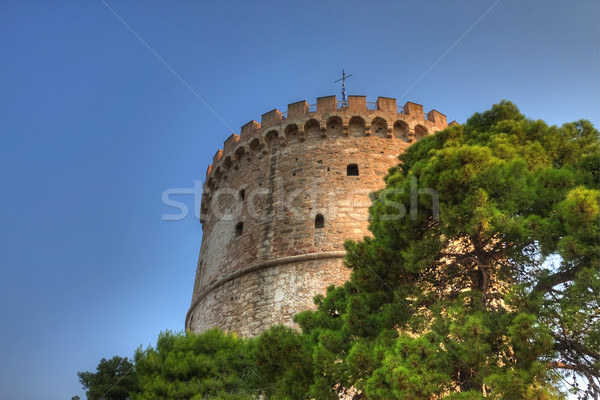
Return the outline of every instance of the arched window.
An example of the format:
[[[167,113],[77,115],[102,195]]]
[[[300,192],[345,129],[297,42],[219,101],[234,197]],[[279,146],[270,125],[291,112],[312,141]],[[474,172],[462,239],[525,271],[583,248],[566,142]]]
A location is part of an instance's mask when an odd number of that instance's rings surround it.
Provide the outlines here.
[[[365,136],[365,122],[361,117],[355,116],[349,119],[349,136],[354,137],[360,137]]]
[[[359,169],[357,164],[348,164],[347,167],[347,176],[359,176]]]
[[[243,189],[239,191],[239,195],[241,200],[243,201],[245,198],[245,190]]]
[[[327,131],[327,136],[331,138],[343,137],[343,123],[341,118],[337,116],[333,116],[328,119],[326,123]]]
[[[236,224],[235,229],[235,233],[237,237],[241,236],[243,233],[243,222],[240,222]]]
[[[428,130],[423,126],[421,125],[416,125],[414,129],[415,133],[416,140],[418,140],[424,137],[428,134]]]
[[[295,124],[291,124],[287,126],[286,127],[284,133],[285,139],[287,143],[289,143],[294,142],[298,140],[298,126]]]
[[[317,214],[315,218],[315,229],[322,228],[324,228],[324,218],[322,214]]]
[[[372,120],[371,127],[372,136],[387,138],[388,136],[388,125],[386,120],[382,118],[378,117]]]
[[[320,125],[318,121],[314,119],[311,119],[305,123],[304,126],[304,133],[307,139],[311,139],[320,138],[321,136]]]
[[[393,128],[393,133],[395,138],[400,139],[406,142],[408,142],[409,134],[409,128],[408,124],[404,121],[395,121]]]
[[[270,149],[277,141],[279,137],[279,133],[275,130],[270,130],[265,136],[265,142],[268,148]]]

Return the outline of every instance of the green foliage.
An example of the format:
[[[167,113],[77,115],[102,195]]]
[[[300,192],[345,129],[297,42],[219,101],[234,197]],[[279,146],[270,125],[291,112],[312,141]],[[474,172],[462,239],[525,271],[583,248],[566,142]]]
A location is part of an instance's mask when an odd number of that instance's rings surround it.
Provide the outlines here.
[[[403,334],[391,348],[384,352],[384,357],[380,365],[368,379],[365,390],[371,399],[389,399],[394,398],[417,399],[428,398],[434,395],[440,395],[449,390],[451,381],[450,358],[431,337],[425,335],[418,338],[413,338]]]
[[[465,125],[451,127],[419,141],[400,156],[400,164],[386,175],[386,187],[376,193],[370,212],[370,228],[374,237],[346,244],[346,263],[353,271],[349,282],[317,299],[318,310],[300,314],[296,319],[312,341],[315,376],[310,394],[316,398],[330,398],[350,387],[361,389],[363,398],[382,399],[392,398],[417,399],[438,397],[468,399],[490,397],[501,399],[560,398],[558,379],[576,376],[588,382],[587,392],[598,391],[600,359],[597,349],[600,342],[598,331],[599,243],[598,181],[600,164],[598,132],[586,120],[551,128],[543,122],[527,120],[512,103],[504,101],[487,111],[473,115]]]
[[[256,366],[256,371],[259,377],[257,386],[266,397],[272,399],[304,399],[312,380],[313,374],[313,368],[310,344],[306,337],[294,330],[284,326],[279,325],[272,327],[257,338],[255,344],[252,355]]]
[[[202,334],[165,332],[160,334],[155,348],[137,349],[135,356],[135,362],[140,384],[140,391],[133,399],[192,399],[197,400],[207,398],[229,400],[252,399],[251,391],[254,386],[255,377],[252,362],[249,355],[249,340],[226,334],[216,329],[212,329]]]
[[[138,387],[137,373],[133,364],[126,358],[115,356],[109,360],[103,359],[99,362],[96,372],[77,372],[79,380],[86,392],[87,400],[123,400],[130,399],[132,394],[137,391]]]
[[[243,339],[214,330],[199,335],[162,333],[155,348],[138,349],[135,358],[140,387],[135,399],[246,399],[263,397],[267,399],[337,399],[341,396],[357,399],[501,399],[548,400],[565,398],[565,391],[598,398],[600,381],[600,307],[598,296],[600,288],[599,134],[587,120],[556,127],[526,119],[512,102],[503,101],[485,112],[474,114],[463,126],[453,126],[419,141],[399,157],[401,163],[387,173],[385,188],[377,192],[370,210],[370,229],[374,237],[346,244],[346,265],[353,270],[349,281],[314,298],[317,308],[294,316],[303,333],[278,325],[254,339]]]

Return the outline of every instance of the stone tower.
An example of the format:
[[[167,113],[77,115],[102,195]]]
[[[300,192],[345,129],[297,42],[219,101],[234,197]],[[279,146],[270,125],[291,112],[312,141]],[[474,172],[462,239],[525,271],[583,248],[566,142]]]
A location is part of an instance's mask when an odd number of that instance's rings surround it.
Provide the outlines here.
[[[333,96],[317,98],[315,107],[304,101],[289,104],[285,114],[276,109],[262,115],[261,124],[252,121],[243,126],[239,135],[233,134],[225,141],[223,150],[218,150],[208,168],[202,196],[201,215],[203,234],[191,305],[186,318],[185,328],[199,333],[214,326],[248,336],[256,335],[273,324],[280,323],[293,326],[292,315],[313,307],[313,297],[326,291],[327,285],[344,283],[351,271],[343,265],[343,242],[347,239],[360,239],[369,234],[367,227],[369,193],[384,186],[383,179],[389,168],[398,164],[397,158],[412,142],[446,127],[446,116],[435,110],[425,114],[421,105],[410,102],[398,107],[395,99],[379,97],[375,103],[369,103],[364,96],[349,96],[346,108]]]

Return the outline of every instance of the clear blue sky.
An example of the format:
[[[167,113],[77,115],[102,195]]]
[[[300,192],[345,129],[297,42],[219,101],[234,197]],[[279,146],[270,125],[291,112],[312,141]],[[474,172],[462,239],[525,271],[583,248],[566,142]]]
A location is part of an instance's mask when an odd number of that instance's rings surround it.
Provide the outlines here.
[[[70,399],[74,394],[84,397],[75,372],[94,369],[101,357],[131,356],[137,346],[154,343],[161,329],[183,330],[183,318],[189,306],[201,236],[201,224],[191,216],[180,222],[163,222],[161,216],[173,212],[160,201],[164,189],[189,188],[204,177],[208,162],[231,132],[100,1],[0,2],[0,139],[1,222],[0,227],[0,321],[0,399]],[[339,86],[332,84],[343,68],[354,75],[348,82],[348,93],[366,95],[369,102],[380,96],[400,98],[496,1],[479,1],[367,2],[151,2],[107,0],[108,4],[219,114],[234,130],[274,108],[285,111],[287,103],[339,93]],[[503,99],[513,100],[527,116],[558,124],[584,118],[599,126],[599,2],[591,0],[567,1],[535,1],[501,0],[399,103],[410,100],[436,109],[459,122]],[[180,199],[192,206],[191,195]]]

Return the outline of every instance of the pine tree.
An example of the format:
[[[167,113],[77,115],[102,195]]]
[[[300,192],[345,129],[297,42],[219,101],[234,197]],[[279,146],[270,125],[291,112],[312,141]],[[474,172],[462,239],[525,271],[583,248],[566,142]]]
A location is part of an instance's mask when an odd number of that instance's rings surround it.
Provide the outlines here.
[[[513,104],[505,100],[488,111],[474,114],[465,125],[453,126],[417,142],[400,156],[400,164],[386,175],[386,188],[376,193],[370,212],[372,237],[359,242],[346,242],[347,264],[353,271],[349,282],[316,299],[318,310],[299,314],[296,319],[313,344],[314,378],[309,394],[316,398],[334,398],[350,388],[362,390],[355,398],[382,399],[431,399],[435,398],[472,399],[487,397],[502,399],[561,399],[565,390],[597,398],[599,391],[600,348],[598,291],[599,286],[599,135],[590,123],[584,120],[558,127],[525,118]]]

